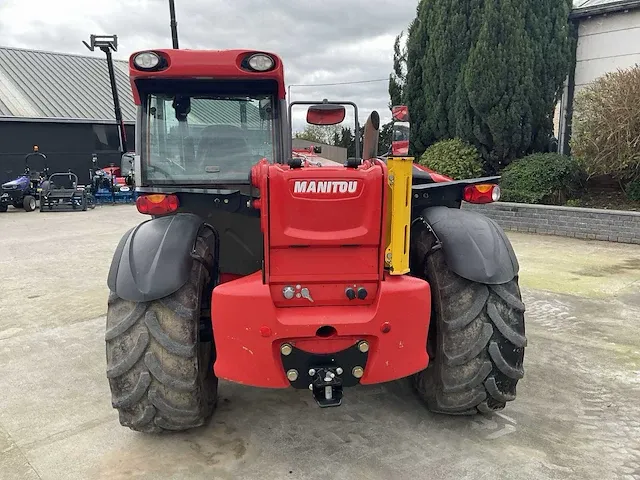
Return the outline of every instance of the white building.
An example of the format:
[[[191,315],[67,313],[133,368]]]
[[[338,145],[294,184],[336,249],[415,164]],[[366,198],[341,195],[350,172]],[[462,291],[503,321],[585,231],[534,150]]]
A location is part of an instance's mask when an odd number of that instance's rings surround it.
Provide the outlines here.
[[[640,0],[574,0],[574,9],[571,14],[571,19],[577,26],[577,42],[575,54],[575,63],[571,68],[563,96],[556,114],[556,134],[559,141],[560,153],[568,153],[568,143],[571,133],[571,122],[575,95],[584,87],[606,73],[640,64]]]

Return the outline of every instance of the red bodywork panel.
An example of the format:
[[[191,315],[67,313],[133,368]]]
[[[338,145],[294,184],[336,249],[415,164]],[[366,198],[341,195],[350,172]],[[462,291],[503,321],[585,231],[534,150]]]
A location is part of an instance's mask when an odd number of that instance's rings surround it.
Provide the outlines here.
[[[430,285],[420,279],[408,276],[388,277],[382,282],[375,303],[364,306],[337,306],[281,308],[274,305],[268,285],[263,284],[261,272],[217,286],[213,291],[212,313],[216,350],[215,373],[220,378],[251,386],[281,388],[290,386],[281,362],[279,346],[286,341],[308,352],[325,353],[339,351],[361,340],[367,340],[370,345],[369,359],[360,383],[365,384],[381,383],[405,377],[424,369],[429,364],[426,347],[430,316]],[[317,329],[325,325],[336,328],[336,335],[328,338],[316,337]],[[382,333],[382,327],[386,322],[390,327],[388,333]]]
[[[245,275],[234,274],[228,273],[224,273],[220,272],[218,280],[218,284],[221,284],[238,279],[243,277]]]
[[[252,168],[251,181],[260,191],[260,199],[253,202],[260,210],[264,244],[264,271],[218,285],[212,293],[212,321],[217,355],[214,370],[219,378],[253,386],[281,388],[290,386],[282,364],[280,347],[285,341],[304,351],[322,354],[337,352],[352,346],[361,339],[370,343],[369,357],[361,383],[380,383],[404,377],[426,368],[428,361],[426,345],[431,313],[430,286],[423,280],[409,276],[388,276],[384,269],[384,252],[386,247],[387,187],[387,169],[384,162],[375,160],[353,169],[338,164],[297,168],[262,161]],[[367,297],[349,299],[345,292],[348,287],[367,289]],[[320,327],[330,327],[330,336],[324,336]],[[295,293],[288,298],[284,295],[285,286]],[[306,287],[313,301],[300,294]]]
[[[437,183],[446,182],[452,181],[453,179],[447,176],[438,173],[422,165],[414,163],[414,168],[429,173],[433,181]]]
[[[253,167],[252,182],[259,190],[268,194],[260,198],[261,222],[264,235],[265,279],[272,287],[273,299],[277,306],[293,306],[348,305],[354,303],[345,296],[345,289],[354,284],[366,287],[370,295],[359,303],[371,303],[383,274],[385,233],[382,229],[386,219],[386,167],[383,162],[369,163],[360,168],[330,167],[291,168],[280,164],[269,164],[266,160]],[[314,302],[301,298],[286,300],[281,293],[284,286],[297,284],[310,289]]]
[[[136,52],[131,55],[129,61],[129,75],[135,104],[140,106],[140,99],[136,85],[136,80],[147,78],[174,78],[197,79],[236,79],[240,80],[255,79],[272,79],[278,83],[278,98],[285,99],[284,73],[282,60],[277,55],[267,52],[240,49],[228,50],[194,50],[154,49],[145,51],[151,51],[165,58],[168,64],[166,68],[160,71],[146,71],[140,70],[133,64],[133,58],[140,52]],[[240,67],[242,61],[246,56],[255,53],[264,53],[272,57],[275,61],[275,66],[270,72],[254,72],[245,70]]]

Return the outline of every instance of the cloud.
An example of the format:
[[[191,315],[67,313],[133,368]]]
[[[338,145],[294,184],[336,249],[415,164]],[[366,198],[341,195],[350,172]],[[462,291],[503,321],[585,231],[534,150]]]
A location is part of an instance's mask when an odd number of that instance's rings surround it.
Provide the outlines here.
[[[393,40],[400,31],[405,30],[415,15],[418,0],[326,0],[319,2],[244,0],[175,0],[180,44],[180,48],[214,49],[251,48],[275,52],[284,60],[286,85],[291,85],[292,100],[331,98],[351,100],[359,104],[361,124],[373,109],[378,110],[384,120],[389,120],[387,82],[311,87],[295,86],[301,84],[335,83],[387,78],[392,68]],[[3,45],[73,53],[91,54],[81,42],[93,34],[118,34],[119,50],[114,57],[126,59],[132,51],[161,46],[171,47],[168,0],[115,0],[99,3],[82,0],[59,0],[52,2],[37,0],[3,0],[0,4],[0,36]],[[293,117],[295,128],[303,127],[303,111]]]

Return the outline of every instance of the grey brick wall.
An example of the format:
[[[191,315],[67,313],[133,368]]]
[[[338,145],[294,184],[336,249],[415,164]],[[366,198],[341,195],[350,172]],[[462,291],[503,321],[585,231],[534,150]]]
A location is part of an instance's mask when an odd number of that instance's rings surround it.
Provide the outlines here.
[[[634,212],[540,205],[533,205],[503,202],[481,205],[468,204],[463,202],[463,209],[476,211],[495,220],[504,230],[542,234],[625,243],[640,244],[640,212]]]

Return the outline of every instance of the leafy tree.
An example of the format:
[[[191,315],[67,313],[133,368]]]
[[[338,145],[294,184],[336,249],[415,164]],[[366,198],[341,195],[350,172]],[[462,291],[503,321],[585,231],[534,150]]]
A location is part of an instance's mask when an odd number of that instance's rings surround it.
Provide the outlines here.
[[[294,138],[306,140],[319,143],[324,143],[325,136],[325,132],[320,127],[312,125],[307,125],[303,131],[295,133]]]
[[[340,135],[340,142],[336,145],[347,149],[347,156],[351,157],[355,156],[355,142],[353,134],[349,127],[342,127]]]
[[[333,133],[333,137],[331,145],[337,146],[340,142],[341,138],[340,139],[340,135],[336,129]]]
[[[355,157],[356,138],[351,127],[345,127],[340,125],[330,126],[325,126],[307,125],[303,131],[295,134],[295,138],[303,139],[314,142],[341,147],[347,149],[347,157]],[[392,132],[392,122],[381,125],[380,130],[378,144],[378,152],[380,155],[384,154],[390,149]],[[358,139],[362,146],[364,129],[361,125]]]
[[[340,132],[340,126],[329,126],[307,125],[302,132],[297,132],[294,137],[297,138],[319,143],[330,145],[336,145],[337,138],[339,138]]]

